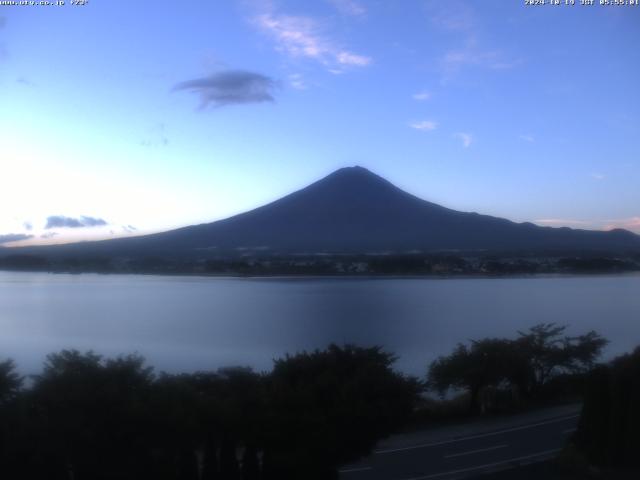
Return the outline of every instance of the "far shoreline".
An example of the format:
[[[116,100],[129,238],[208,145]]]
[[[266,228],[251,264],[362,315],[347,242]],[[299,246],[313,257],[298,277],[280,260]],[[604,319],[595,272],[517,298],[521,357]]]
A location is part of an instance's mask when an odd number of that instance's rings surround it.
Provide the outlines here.
[[[360,274],[355,273],[337,274],[241,274],[225,273],[155,272],[127,272],[69,271],[0,269],[0,273],[39,274],[75,276],[86,275],[94,276],[173,277],[211,279],[262,280],[375,280],[476,280],[485,279],[489,280],[510,279],[546,279],[612,277],[640,277],[640,270],[619,272],[550,272],[502,274],[465,273],[457,274],[377,274],[366,273]]]

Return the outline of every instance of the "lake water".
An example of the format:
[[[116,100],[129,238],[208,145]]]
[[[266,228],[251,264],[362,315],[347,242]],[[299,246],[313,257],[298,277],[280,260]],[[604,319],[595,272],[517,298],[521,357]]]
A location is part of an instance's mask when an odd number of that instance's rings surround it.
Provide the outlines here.
[[[396,366],[407,373],[423,374],[429,361],[438,355],[448,353],[457,342],[489,336],[516,336],[516,332],[543,321],[568,324],[571,335],[595,329],[611,341],[606,357],[627,351],[640,344],[640,275],[613,276],[444,279],[406,278],[349,278],[257,279],[123,275],[80,275],[0,272],[0,359],[11,356],[24,374],[38,372],[46,354],[63,348],[90,349],[106,355],[141,352],[156,369],[177,372],[244,364],[260,370],[270,370],[273,358],[305,349],[323,348],[331,342],[348,342],[364,346],[381,345],[401,356]]]

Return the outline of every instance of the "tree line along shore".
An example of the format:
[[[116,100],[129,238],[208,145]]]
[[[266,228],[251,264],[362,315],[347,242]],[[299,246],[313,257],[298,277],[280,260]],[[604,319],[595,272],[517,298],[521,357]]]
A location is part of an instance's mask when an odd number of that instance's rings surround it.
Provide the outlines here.
[[[50,257],[38,255],[0,252],[0,270],[22,271],[120,273],[177,274],[254,276],[297,275],[337,276],[344,275],[398,275],[435,276],[475,275],[482,276],[545,274],[587,274],[640,272],[640,253],[614,254],[599,253],[564,255],[552,253],[547,255],[481,254],[455,254],[451,253],[425,254],[420,253],[350,254],[268,255],[251,252],[207,258],[173,257],[154,255],[144,255],[136,257],[84,256],[62,256]]]

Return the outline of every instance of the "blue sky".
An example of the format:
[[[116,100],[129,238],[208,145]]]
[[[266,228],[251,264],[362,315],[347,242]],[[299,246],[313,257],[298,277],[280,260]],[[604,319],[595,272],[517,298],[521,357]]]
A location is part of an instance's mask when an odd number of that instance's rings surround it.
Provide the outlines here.
[[[335,0],[297,1],[192,1],[171,5],[154,1],[92,0],[84,6],[0,6],[0,241],[4,244],[63,241],[138,234],[220,219],[260,205],[299,188],[343,166],[363,165],[419,197],[453,208],[543,224],[599,229],[622,227],[640,232],[640,6],[525,6],[523,2]]]

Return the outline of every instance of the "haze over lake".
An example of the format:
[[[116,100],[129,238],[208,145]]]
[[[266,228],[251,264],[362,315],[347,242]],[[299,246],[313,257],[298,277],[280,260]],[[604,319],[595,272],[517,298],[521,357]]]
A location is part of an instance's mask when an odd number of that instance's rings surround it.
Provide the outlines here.
[[[270,370],[272,359],[304,349],[323,348],[330,342],[381,345],[401,356],[396,366],[405,372],[423,375],[428,362],[437,355],[447,353],[458,342],[491,336],[516,336],[516,332],[543,321],[570,325],[569,334],[580,334],[594,328],[612,342],[606,349],[606,357],[632,350],[640,338],[640,275],[565,277],[491,278],[294,278],[247,279],[243,278],[24,273],[0,272],[0,357],[13,357],[23,373],[37,373],[46,354],[63,348],[92,349],[106,355],[141,352],[157,370],[189,371],[244,364],[260,370]]]

